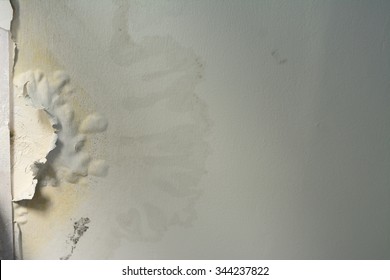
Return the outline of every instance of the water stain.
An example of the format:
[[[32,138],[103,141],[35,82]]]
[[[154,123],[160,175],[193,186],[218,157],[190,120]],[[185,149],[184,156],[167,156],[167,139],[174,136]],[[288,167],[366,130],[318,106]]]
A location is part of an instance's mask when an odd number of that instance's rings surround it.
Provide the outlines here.
[[[123,66],[129,66],[140,54],[140,49],[135,43],[132,39],[129,33],[128,21],[129,17],[130,2],[125,0],[120,1],[114,1],[118,7],[115,12],[113,17],[112,32],[112,36],[110,50],[111,57],[116,64]]]
[[[206,139],[211,124],[207,115],[207,107],[195,91],[198,83],[202,80],[204,69],[201,59],[190,49],[182,46],[170,37],[147,37],[138,42],[124,45],[118,40],[119,30],[112,37],[112,44],[119,48],[126,48],[126,52],[111,48],[113,61],[123,60],[122,54],[136,53],[136,56],[126,62],[129,74],[126,93],[119,97],[122,111],[125,115],[121,121],[125,129],[115,138],[110,140],[115,148],[113,157],[119,177],[115,180],[117,189],[126,200],[117,211],[117,226],[112,234],[118,238],[124,238],[130,241],[158,241],[171,226],[189,226],[196,217],[195,205],[203,190],[198,187],[202,177],[206,173],[205,161],[210,151]],[[121,34],[128,38],[129,34],[123,35],[125,28],[118,25],[116,30],[122,29]],[[122,17],[121,24],[127,24],[128,20]],[[118,13],[122,13],[123,6],[118,6]],[[119,24],[117,18],[112,25]]]
[[[107,177],[101,182],[89,178],[88,196],[78,196],[77,191],[60,196],[63,201],[77,200],[82,210],[76,209],[80,216],[87,216],[93,220],[97,231],[88,233],[91,239],[99,238],[103,242],[84,253],[78,251],[78,258],[87,255],[94,258],[109,258],[122,241],[134,241],[153,242],[161,239],[170,228],[176,226],[189,227],[196,218],[196,204],[203,192],[199,185],[206,172],[205,163],[210,151],[207,139],[211,125],[207,106],[195,89],[204,77],[204,62],[191,48],[184,46],[169,36],[151,36],[134,38],[129,27],[129,17],[134,1],[99,1],[99,5],[105,5],[113,9],[103,16],[112,17],[111,32],[96,35],[88,25],[96,20],[92,13],[85,17],[73,12],[77,8],[72,1],[51,1],[46,3],[18,0],[18,4],[23,12],[18,27],[20,33],[17,37],[21,40],[19,56],[16,69],[30,69],[32,64],[40,64],[34,58],[37,51],[28,47],[34,42],[45,52],[52,54],[52,59],[72,76],[71,80],[82,88],[102,114],[108,118],[109,126],[102,123],[93,128],[86,124],[82,134],[106,128],[108,136],[103,149],[98,150],[100,155],[92,154],[97,161],[91,161],[89,172],[99,171],[105,173],[106,166],[98,161],[104,157],[110,167]],[[58,223],[56,216],[69,217],[69,214],[60,214],[55,206],[58,201],[56,191],[65,190],[61,186],[57,188],[42,187],[42,207],[33,211],[34,217],[29,212],[29,221],[24,227],[30,236],[40,238],[33,226],[42,227],[49,223]],[[71,146],[76,150],[83,150],[85,145],[95,148],[102,144],[99,140],[84,142],[82,138]],[[34,246],[34,237],[25,241],[30,257],[38,256],[44,249]],[[77,112],[85,110],[91,102],[81,103],[80,108],[72,104],[72,108]],[[43,69],[56,69],[50,65],[43,65]],[[71,190],[83,190],[71,184]],[[57,227],[56,231],[65,231],[65,227]],[[95,112],[88,112],[80,121],[86,117]],[[45,246],[56,245],[54,240]],[[53,168],[52,172],[57,172],[57,168]]]
[[[62,183],[56,187],[49,186],[37,187],[33,200],[25,200],[15,203],[15,221],[18,223],[23,234],[22,245],[24,259],[28,259],[35,258],[49,242],[62,236],[61,232],[67,231],[67,221],[77,214],[76,209],[79,204],[88,197],[89,189],[85,182],[75,185],[76,184]]]

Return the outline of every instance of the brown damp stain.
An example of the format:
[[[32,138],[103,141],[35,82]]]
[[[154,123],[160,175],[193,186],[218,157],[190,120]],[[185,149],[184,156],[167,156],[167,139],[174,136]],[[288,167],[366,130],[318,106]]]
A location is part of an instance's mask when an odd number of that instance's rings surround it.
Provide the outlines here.
[[[28,53],[31,57],[31,61],[26,57],[21,58],[22,55],[28,56],[21,51],[15,65],[15,76],[24,72],[31,70],[36,70],[26,66],[23,64],[36,65],[36,68],[41,70],[44,74],[54,73],[55,71],[64,70],[64,66],[59,61],[53,53],[48,48],[42,47],[46,44],[41,44],[41,43],[32,41],[28,43],[29,52]],[[95,106],[90,105],[94,105],[91,97],[84,88],[74,84],[72,77],[70,77],[70,81],[65,89],[68,99],[72,108],[75,112],[75,119],[79,124],[88,114],[92,113]]]
[[[91,190],[89,186],[90,182],[87,177],[82,177],[77,184],[68,183],[64,180],[60,181],[57,186],[41,186],[37,186],[33,199],[20,202],[19,204],[27,209],[28,213],[27,223],[20,225],[23,236],[22,244],[28,245],[23,251],[26,258],[29,258],[29,255],[33,256],[34,252],[38,252],[46,245],[48,241],[56,238],[56,233],[60,233],[65,231],[69,221],[75,215],[78,208],[89,196]],[[75,113],[75,122],[79,123],[93,111],[90,106],[85,106],[85,101],[80,102],[77,98],[72,98],[68,100]],[[91,160],[98,157],[101,153],[97,151],[95,146],[100,144],[99,138],[90,140],[98,135],[91,134],[87,139],[83,148],[86,151],[91,155]],[[52,129],[44,111],[38,113],[39,120],[47,124],[48,129]],[[75,90],[77,95],[87,96],[87,92],[79,88]],[[44,229],[44,234],[36,229],[38,228]]]
[[[65,226],[75,213],[78,208],[87,198],[90,190],[87,177],[82,177],[79,183],[75,184],[68,183],[64,180],[60,181],[57,186],[40,186],[38,182],[34,197],[30,200],[21,201],[17,204],[27,209],[28,213],[27,223],[20,225],[23,237],[22,244],[29,244],[23,251],[26,257],[33,256],[35,251],[39,252],[49,240],[56,238],[56,234],[66,230]],[[86,105],[92,103],[90,97],[84,89],[73,85],[70,78],[69,87],[65,90],[69,91],[67,99],[68,103],[74,111],[74,120],[78,125],[87,116],[94,112],[93,107]],[[44,73],[49,74],[62,69],[56,62],[55,58],[38,48],[34,49],[34,60]],[[91,134],[87,139],[83,149],[94,158],[96,157],[95,148],[90,142],[99,143],[99,139],[88,139],[96,136]],[[44,110],[37,110],[37,120],[45,126],[48,130],[53,131],[52,125],[50,123]],[[42,227],[43,232],[35,230]]]
[[[47,244],[48,240],[55,239],[58,233],[66,232],[68,223],[78,208],[87,198],[90,193],[90,190],[88,177],[83,177],[78,184],[73,184],[62,181],[56,186],[38,186],[32,200],[27,200],[16,203],[27,209],[28,213],[27,223],[20,225],[22,233],[23,239],[22,243],[27,245],[24,251],[26,257],[33,256],[35,252],[39,252]],[[31,65],[35,66],[46,74],[49,75],[59,70],[66,70],[56,57],[55,53],[51,52],[47,46],[49,44],[38,36],[29,39],[28,41],[24,40],[17,45],[17,55],[15,61],[14,70],[15,76],[24,72],[36,69],[31,69]],[[65,89],[68,93],[68,102],[76,114],[74,120],[78,125],[87,116],[92,113],[96,107],[90,94],[83,88],[74,83],[71,76],[70,81]],[[99,148],[106,139],[105,133],[89,135],[83,149],[91,155],[93,159],[99,156],[103,159],[105,149]],[[38,119],[46,124],[49,130],[52,126],[47,123],[47,118],[42,113],[38,113]],[[18,46],[22,46],[22,51],[18,50]]]
[[[37,45],[32,47],[33,55],[32,60],[32,64],[35,65],[40,65],[40,66],[44,72],[52,72],[56,70],[57,69],[61,69],[62,67],[59,63],[58,61],[52,53],[48,50],[41,47]],[[44,66],[46,67],[41,67]]]
[[[192,196],[177,198],[164,192],[167,188],[177,195],[176,189],[188,189],[197,188],[200,180],[205,170],[205,158],[209,154],[206,150],[207,142],[203,140],[207,133],[201,128],[208,126],[207,107],[203,102],[198,102],[198,96],[191,85],[196,84],[202,79],[204,66],[199,59],[186,49],[179,45],[174,44],[167,48],[167,38],[161,38],[149,39],[146,43],[149,47],[143,50],[142,46],[134,46],[131,41],[124,44],[120,44],[128,39],[127,35],[117,34],[112,39],[111,59],[121,66],[130,66],[137,67],[133,64],[136,57],[141,65],[151,66],[147,70],[154,69],[154,65],[145,62],[148,56],[138,50],[140,49],[155,57],[166,54],[166,60],[170,58],[169,52],[178,50],[184,58],[178,58],[185,62],[189,60],[196,64],[190,65],[184,62],[184,68],[173,65],[175,61],[167,63],[173,74],[184,74],[189,77],[182,81],[175,81],[174,94],[160,92],[160,96],[147,98],[140,100],[136,98],[129,98],[126,103],[127,109],[134,107],[139,110],[152,108],[155,103],[164,99],[168,104],[168,109],[182,113],[184,104],[186,109],[191,111],[195,128],[193,132],[197,135],[195,143],[191,144],[193,139],[188,143],[188,147],[182,149],[183,154],[191,158],[196,157],[195,162],[188,162],[188,170],[176,169],[182,161],[180,156],[172,161],[170,166],[160,167],[155,161],[159,159],[160,154],[155,154],[156,158],[149,158],[145,155],[144,161],[153,165],[150,172],[158,171],[155,175],[156,179],[153,183],[153,189],[148,189],[152,193],[158,191],[156,197],[145,202],[148,207],[136,210],[142,214],[143,224],[150,223],[155,226],[147,226],[147,231],[152,232],[151,236],[161,236],[171,225],[183,225],[194,219],[196,215],[191,212],[196,213]],[[40,234],[36,232],[38,228],[50,230],[50,238],[54,238],[55,229],[47,229],[54,223],[56,230],[67,231],[63,226],[63,221],[68,221],[70,214],[85,198],[76,192],[65,191],[62,195],[51,189],[66,188],[62,183],[57,188],[45,187],[39,190],[36,203],[32,201],[30,206],[34,206],[38,209],[32,208],[28,223],[23,226],[27,232],[35,233],[35,237],[27,237],[26,245],[39,249],[35,243],[34,238],[40,239],[39,247],[47,244],[48,234]],[[92,112],[88,105],[92,104],[91,97],[84,89],[74,86],[75,93],[71,99],[71,105],[75,112],[76,121],[79,122]],[[35,65],[48,64],[41,69],[53,71],[62,69],[52,54],[46,57],[47,51],[34,51],[34,61]],[[95,158],[101,151],[94,149],[95,143],[104,140],[104,134],[91,135],[85,147]],[[157,212],[167,210],[164,224],[157,224]],[[130,238],[127,225],[114,225],[113,231],[123,228],[125,232],[121,237]],[[141,190],[142,186],[149,182],[143,180],[151,177],[146,175],[134,183],[139,183],[142,194],[147,194],[148,190]],[[179,131],[178,139],[186,139],[187,133]],[[161,145],[165,146],[165,138],[156,138]],[[165,202],[160,202],[160,194],[167,195]],[[144,169],[139,164],[134,163],[141,173]],[[166,80],[172,79],[166,75],[162,75],[161,79]],[[118,216],[128,214],[125,208]],[[43,207],[46,200],[50,201],[49,206]],[[124,186],[128,185],[127,177],[122,179],[126,179]],[[203,154],[198,158],[194,153]],[[180,218],[188,213],[188,218]],[[193,71],[193,65],[195,65],[197,71]],[[168,134],[167,141],[173,134]],[[188,208],[188,211],[183,214],[183,210]],[[128,60],[124,59],[129,53]],[[181,178],[176,174],[180,172]],[[141,233],[145,239],[145,233]],[[113,240],[114,244],[119,240]],[[145,150],[150,147],[146,145]],[[118,21],[118,25],[123,23]],[[60,205],[62,203],[69,206]],[[109,229],[109,234],[113,233]],[[42,207],[41,211],[37,210]]]
[[[47,73],[53,72],[59,69],[62,69],[63,67],[55,57],[55,55],[50,51],[47,48],[43,47],[45,45],[35,41],[30,41],[27,46],[23,46],[23,48],[28,47],[29,51],[28,53],[23,53],[25,52],[19,50],[18,44],[16,45],[17,53],[18,53],[15,64],[15,76],[26,71],[31,70],[27,65],[37,65],[38,68],[44,72]]]
[[[20,225],[22,234],[22,244],[29,244],[23,250],[25,258],[29,259],[29,255],[33,256],[35,251],[39,252],[49,241],[57,237],[56,233],[60,233],[65,231],[66,227],[80,205],[86,198],[88,194],[88,187],[84,182],[81,184],[72,184],[64,182],[55,187],[49,186],[41,187],[37,187],[35,194],[32,200],[26,200],[18,203],[27,209],[28,213],[28,222]],[[37,227],[43,231],[36,231]]]

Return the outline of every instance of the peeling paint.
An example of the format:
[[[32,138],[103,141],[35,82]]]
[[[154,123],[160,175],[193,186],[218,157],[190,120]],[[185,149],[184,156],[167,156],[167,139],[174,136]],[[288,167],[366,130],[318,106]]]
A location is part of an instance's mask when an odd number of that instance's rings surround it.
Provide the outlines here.
[[[70,216],[88,216],[99,230],[90,234],[85,243],[95,240],[97,231],[105,244],[101,246],[92,246],[89,252],[94,255],[111,255],[123,238],[127,242],[139,241],[154,242],[160,240],[172,226],[189,227],[196,218],[196,202],[202,194],[199,184],[206,171],[205,161],[210,152],[206,138],[211,125],[207,106],[195,91],[197,85],[203,79],[204,67],[202,59],[190,48],[186,47],[170,36],[149,36],[138,38],[132,34],[128,24],[129,5],[127,1],[105,1],[100,4],[112,6],[114,10],[105,15],[111,20],[109,32],[98,34],[106,37],[103,44],[89,28],[88,17],[77,16],[77,2],[60,1],[43,3],[23,1],[13,1],[20,16],[13,26],[16,40],[20,49],[15,69],[18,75],[38,66],[49,80],[55,69],[63,69],[69,73],[72,95],[77,102],[68,103],[75,113],[74,119],[77,129],[71,141],[61,141],[61,129],[57,132],[59,141],[68,147],[58,146],[50,153],[57,156],[47,160],[44,176],[38,178],[37,194],[32,201],[22,203],[28,210],[28,223],[23,224],[25,258],[56,258],[63,255],[63,249],[57,241],[63,237]],[[62,152],[69,147],[73,154],[87,152],[90,157],[80,166],[87,168],[78,173],[78,181],[70,180],[63,168]],[[40,20],[40,14],[47,14],[54,19],[49,26]],[[45,239],[35,229],[52,225]],[[69,204],[73,207],[73,214],[67,213]],[[107,176],[103,179],[97,179],[92,176]],[[57,177],[64,179],[56,185]],[[88,252],[76,252],[83,256]],[[89,193],[85,197],[80,192]]]
[[[56,187],[67,188],[72,192],[87,185],[86,179],[89,173],[94,176],[103,177],[108,174],[109,166],[104,159],[94,158],[88,145],[94,134],[104,132],[108,125],[108,121],[96,112],[83,119],[77,116],[71,98],[75,91],[70,82],[69,76],[62,71],[56,71],[52,73],[46,74],[39,70],[23,72],[14,79],[14,106],[12,148],[13,162],[12,169],[13,183],[14,219],[22,231],[28,220],[30,212],[45,211],[54,207],[58,210],[51,213],[59,213],[78,201],[82,196],[83,190],[78,191],[78,195],[68,195],[67,199],[73,201],[61,206],[58,200],[48,199],[42,194],[47,193],[44,187],[52,188]],[[62,203],[67,201],[62,197]],[[69,188],[73,184],[76,188]],[[25,236],[27,240],[32,236]],[[83,129],[80,124],[85,124]]]
[[[74,222],[73,228],[74,228],[73,234],[69,237],[70,251],[66,256],[59,258],[62,260],[67,260],[71,258],[75,250],[80,239],[89,228],[88,224],[90,223],[90,219],[89,218],[85,218],[81,217],[78,221]]]
[[[14,161],[13,165],[14,201],[18,201],[26,199],[32,199],[38,182],[42,185],[57,185],[59,180],[65,180],[70,183],[77,183],[80,178],[88,175],[88,167],[91,161],[91,156],[85,150],[82,145],[86,137],[83,132],[93,133],[104,132],[108,125],[107,120],[100,116],[93,117],[89,116],[83,121],[80,128],[75,119],[75,113],[68,100],[73,89],[69,87],[69,78],[63,71],[58,71],[49,76],[37,70],[25,72],[14,79],[15,90],[14,139],[13,143]]]
[[[187,7],[178,16],[164,12],[171,7],[180,11],[183,1],[103,0],[94,2],[62,0],[51,1],[13,0],[18,15],[12,29],[19,49],[15,72],[19,74],[39,67],[48,77],[59,68],[67,72],[76,94],[71,104],[77,124],[81,124],[86,117],[97,112],[109,119],[106,133],[80,136],[72,148],[78,151],[88,151],[92,159],[105,159],[110,170],[105,178],[81,177],[76,185],[63,180],[55,187],[37,187],[33,200],[20,202],[28,211],[28,223],[22,224],[24,257],[28,259],[57,259],[70,253],[70,244],[64,242],[72,234],[74,217],[87,217],[94,222],[73,252],[72,259],[201,258],[334,258],[389,259],[389,197],[390,167],[389,92],[389,1],[307,1],[223,1],[186,1]],[[105,166],[96,162],[88,167],[89,175]],[[208,112],[216,124],[210,137]]]

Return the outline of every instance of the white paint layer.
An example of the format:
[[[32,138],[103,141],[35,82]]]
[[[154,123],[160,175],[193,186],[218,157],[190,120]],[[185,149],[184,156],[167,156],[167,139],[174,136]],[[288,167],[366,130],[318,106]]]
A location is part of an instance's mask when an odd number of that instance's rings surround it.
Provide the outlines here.
[[[10,33],[0,28],[0,109],[0,231],[0,259],[13,259],[13,226],[12,203],[11,188],[10,145],[10,131],[9,127],[10,121],[10,81],[12,49],[10,41]]]
[[[38,182],[42,185],[56,185],[62,180],[72,183],[77,183],[80,178],[88,175],[88,169],[92,158],[83,148],[86,137],[83,132],[92,133],[103,132],[108,126],[108,121],[98,114],[89,115],[83,122],[80,129],[75,117],[75,113],[69,102],[71,91],[68,84],[69,78],[63,71],[57,71],[50,75],[46,75],[37,69],[36,71],[28,71],[16,77],[14,81],[15,89],[13,157],[14,155],[13,170],[14,202],[33,198]],[[100,171],[105,173],[108,168],[94,168],[95,173]],[[100,165],[105,164],[102,159]]]
[[[10,24],[12,19],[13,13],[13,11],[10,3],[9,0],[0,0],[0,28],[4,29],[5,30],[10,30]]]

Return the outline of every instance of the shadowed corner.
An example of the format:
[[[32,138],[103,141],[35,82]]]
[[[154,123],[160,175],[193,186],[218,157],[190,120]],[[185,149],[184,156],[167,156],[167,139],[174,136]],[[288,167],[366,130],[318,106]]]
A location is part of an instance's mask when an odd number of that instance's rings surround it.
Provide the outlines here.
[[[7,225],[1,213],[0,214],[0,226],[1,230],[0,239],[0,259],[3,260],[10,260],[14,259],[13,252],[13,236],[12,236],[4,229],[7,229],[9,225]]]

